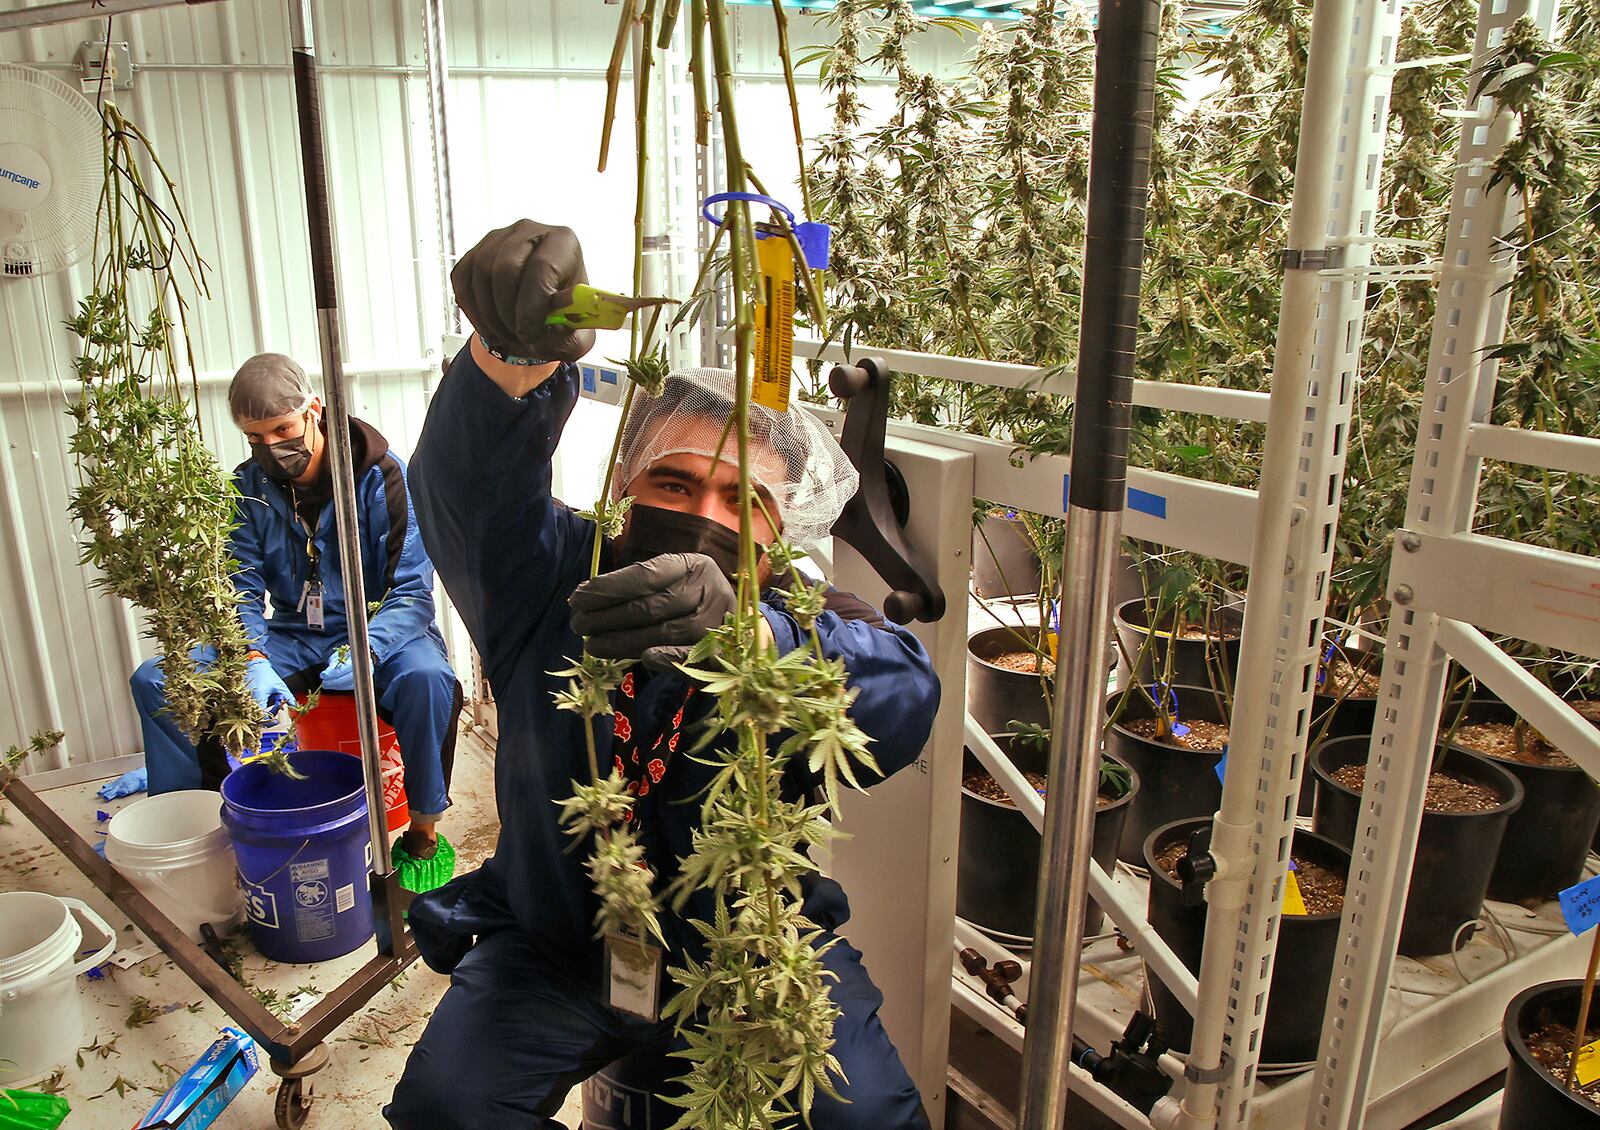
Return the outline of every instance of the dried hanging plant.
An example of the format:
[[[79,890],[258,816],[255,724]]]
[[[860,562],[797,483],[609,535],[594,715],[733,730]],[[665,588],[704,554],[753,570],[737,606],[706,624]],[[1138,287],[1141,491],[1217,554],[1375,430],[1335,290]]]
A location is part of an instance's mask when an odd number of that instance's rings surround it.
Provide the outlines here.
[[[70,510],[89,536],[81,559],[100,573],[97,584],[144,609],[163,658],[168,712],[192,740],[210,731],[235,755],[258,748],[263,714],[244,681],[249,643],[237,613],[229,539],[235,524],[235,489],[202,437],[197,412],[198,389],[188,319],[193,300],[207,296],[205,271],[173,182],[143,131],[109,101],[102,110],[105,182],[98,205],[93,289],[66,324],[84,343],[74,366],[82,389],[69,411],[76,424],[70,446],[81,477]]]

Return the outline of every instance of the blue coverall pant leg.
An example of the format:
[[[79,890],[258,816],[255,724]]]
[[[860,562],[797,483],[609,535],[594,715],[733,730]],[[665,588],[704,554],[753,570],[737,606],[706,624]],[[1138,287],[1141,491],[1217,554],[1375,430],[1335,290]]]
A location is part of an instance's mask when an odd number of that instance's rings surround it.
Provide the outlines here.
[[[456,676],[435,639],[425,635],[409,642],[388,657],[373,673],[380,707],[392,720],[404,764],[407,801],[412,817],[437,817],[450,805],[441,754],[456,725],[459,708]]]
[[[479,1130],[484,1127],[561,1128],[554,1119],[569,1091],[608,1064],[635,1050],[676,1049],[670,1025],[649,1023],[606,1008],[591,989],[578,985],[540,959],[520,933],[509,929],[483,937],[455,968],[451,983],[412,1054],[384,1116],[396,1130]],[[824,955],[824,963],[838,978],[830,992],[843,1014],[836,1023],[834,1052],[849,1082],[839,1086],[848,1103],[819,1095],[811,1113],[812,1130],[928,1130],[929,1122],[917,1091],[876,1015],[883,999],[864,969],[859,952],[841,940]],[[663,1077],[661,1090],[671,1090],[672,1080]],[[681,1070],[681,1060],[666,1061]]]
[[[436,816],[449,806],[440,751],[456,722],[459,705],[454,674],[438,642],[426,635],[404,645],[375,670],[374,679],[381,709],[392,718],[405,766],[407,793],[412,814]],[[165,680],[158,658],[142,662],[129,681],[143,733],[150,794],[202,787],[202,772],[196,747],[166,712]],[[270,633],[267,641],[270,663],[287,682],[306,672],[318,672],[341,641],[337,639]]]

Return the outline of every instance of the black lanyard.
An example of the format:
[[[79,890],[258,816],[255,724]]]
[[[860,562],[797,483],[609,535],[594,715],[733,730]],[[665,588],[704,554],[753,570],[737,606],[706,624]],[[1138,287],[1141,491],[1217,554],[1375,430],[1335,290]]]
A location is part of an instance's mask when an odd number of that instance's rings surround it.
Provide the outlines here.
[[[306,535],[306,554],[308,559],[309,575],[307,583],[316,588],[321,588],[320,569],[320,551],[316,544],[314,529],[303,517],[299,509],[297,492],[292,481],[288,484],[291,497],[291,510],[297,522]]]

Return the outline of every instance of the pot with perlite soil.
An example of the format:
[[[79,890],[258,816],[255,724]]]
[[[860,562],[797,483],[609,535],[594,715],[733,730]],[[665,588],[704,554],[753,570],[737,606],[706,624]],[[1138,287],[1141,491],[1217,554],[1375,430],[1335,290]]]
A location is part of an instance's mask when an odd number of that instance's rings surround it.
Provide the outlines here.
[[[1168,689],[1166,702],[1178,721],[1170,736],[1161,736],[1161,722],[1148,699],[1136,692],[1129,693],[1123,706],[1124,691],[1111,694],[1107,703],[1107,717],[1117,719],[1107,730],[1104,751],[1132,767],[1142,784],[1130,807],[1118,850],[1118,859],[1142,866],[1144,841],[1152,831],[1177,819],[1212,816],[1221,803],[1221,782],[1216,772],[1229,738],[1225,701],[1209,688],[1179,685]]]
[[[1523,804],[1510,818],[1488,888],[1488,898],[1509,902],[1548,899],[1579,880],[1600,820],[1600,789],[1582,768],[1548,743],[1537,731],[1519,721],[1513,709],[1502,702],[1473,700],[1462,710],[1456,704],[1446,708],[1440,727],[1440,741],[1490,759],[1518,779],[1524,790]]]
[[[1147,622],[1152,609],[1143,598],[1125,601],[1114,609],[1114,622],[1124,682],[1135,681],[1147,685],[1159,680],[1178,685],[1224,688],[1233,685],[1240,653],[1243,618],[1242,610],[1234,606],[1216,607],[1207,621],[1185,621],[1177,626],[1177,638],[1173,640],[1173,616],[1163,616],[1152,636]]]
[[[1523,803],[1522,783],[1496,763],[1456,748],[1449,748],[1430,775],[1398,953],[1411,957],[1449,953],[1479,916],[1507,825]],[[1353,843],[1360,811],[1370,738],[1359,736],[1324,742],[1313,751],[1310,765],[1318,780],[1313,829],[1347,847]]]
[[[1050,724],[1045,687],[1054,678],[1054,662],[1034,650],[1041,636],[1037,626],[997,626],[976,631],[969,638],[967,648],[967,708],[983,731],[991,736],[1012,733],[1016,722],[1048,728]]]
[[[1007,945],[1030,948],[1034,931],[1042,836],[974,755],[967,754],[963,778],[956,914]],[[1117,847],[1128,810],[1140,789],[1138,778],[1129,767],[1112,759],[1125,773],[1102,772],[1094,824],[1092,856],[1108,873],[1115,867]],[[1011,757],[1042,796],[1047,791],[1044,756],[1036,751],[1014,750]],[[1084,936],[1101,933],[1105,920],[1101,908],[1090,900]]]
[[[1600,1125],[1600,1079],[1569,1089],[1566,1085],[1568,1063],[1574,1039],[1583,981],[1574,979],[1538,984],[1523,990],[1510,1000],[1503,1019],[1502,1033],[1509,1055],[1498,1130],[1589,1130]],[[1592,1007],[1585,1031],[1585,1044],[1600,1038],[1600,1007]]]
[[[1316,1059],[1325,1004],[1338,947],[1342,905],[1350,861],[1349,850],[1322,836],[1297,830],[1290,847],[1296,886],[1306,913],[1292,913],[1298,909],[1287,898],[1269,990],[1260,1057],[1263,1064],[1300,1064]],[[1196,832],[1202,832],[1201,845],[1209,841],[1210,817],[1173,822],[1153,831],[1142,844],[1141,860],[1150,872],[1148,922],[1192,972],[1199,973],[1208,908],[1203,899],[1185,905],[1176,867]],[[1192,1018],[1148,966],[1146,980],[1160,1030],[1175,1050],[1187,1050],[1192,1036]]]
[[[1318,668],[1310,728],[1310,745],[1340,737],[1369,736],[1375,725],[1377,696],[1381,681],[1381,652],[1340,649],[1331,645]],[[1297,815],[1312,816],[1315,791],[1314,775],[1307,770],[1302,776]]]

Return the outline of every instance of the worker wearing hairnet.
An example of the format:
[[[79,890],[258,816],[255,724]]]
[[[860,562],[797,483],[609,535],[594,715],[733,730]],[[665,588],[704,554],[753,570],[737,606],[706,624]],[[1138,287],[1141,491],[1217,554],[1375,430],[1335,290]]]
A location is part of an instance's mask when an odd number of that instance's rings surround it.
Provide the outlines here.
[[[524,221],[490,233],[459,262],[452,277],[458,301],[477,332],[455,359],[435,394],[413,462],[413,485],[423,537],[482,657],[501,715],[495,779],[501,828],[495,854],[482,868],[414,901],[409,918],[425,961],[453,977],[384,1113],[396,1128],[550,1127],[570,1088],[618,1058],[656,1056],[675,1047],[672,1027],[608,1005],[585,850],[571,850],[556,807],[588,773],[582,720],[552,701],[566,680],[554,675],[587,645],[594,655],[641,660],[614,697],[615,719],[596,719],[602,764],[621,764],[634,789],[637,833],[660,884],[671,882],[699,824],[701,794],[716,770],[678,747],[678,736],[695,733],[716,704],[670,665],[733,608],[738,539],[736,461],[717,449],[734,403],[731,374],[697,369],[671,376],[658,395],[637,395],[624,431],[613,492],[634,499],[622,537],[602,545],[602,574],[588,580],[596,526],[551,497],[552,457],[580,390],[576,361],[592,346],[592,333],[545,327],[553,296],[587,278],[573,232]],[[940,691],[926,654],[913,636],[853,597],[834,592],[815,626],[826,655],[843,660],[856,696],[851,708],[885,776],[913,763],[928,738]],[[882,1000],[854,948],[840,939],[824,955],[841,1015],[834,1032],[845,1102],[818,1095],[810,1119],[818,1130],[927,1128],[916,1089],[876,1016]],[[856,486],[856,474],[832,438],[802,409],[780,414],[755,406],[751,426],[755,486],[784,537],[802,543],[825,534]],[[688,918],[711,919],[713,895],[700,890],[681,914],[662,914],[668,964],[705,952]],[[806,880],[804,913],[830,942],[849,914],[843,890],[815,874]],[[780,652],[800,647],[803,637],[779,590],[762,595],[763,631]],[[803,759],[794,760],[786,784],[796,795],[818,784]],[[761,516],[758,540],[774,533]]]
[[[303,369],[289,357],[268,353],[253,357],[240,368],[229,388],[230,414],[249,442],[250,458],[236,469],[238,523],[231,540],[239,614],[252,648],[247,676],[256,700],[268,715],[308,690],[350,691],[354,684],[323,410]],[[453,852],[437,838],[436,823],[450,803],[446,789],[462,695],[434,620],[433,569],[416,529],[404,465],[376,428],[354,418],[349,422],[366,602],[371,611],[369,637],[380,712],[394,726],[404,764],[411,823],[395,847],[403,874],[429,874],[433,886],[447,879]],[[142,725],[151,793],[216,786],[228,769],[215,739],[192,743],[165,712],[164,679],[157,659],[138,667],[130,682]]]

